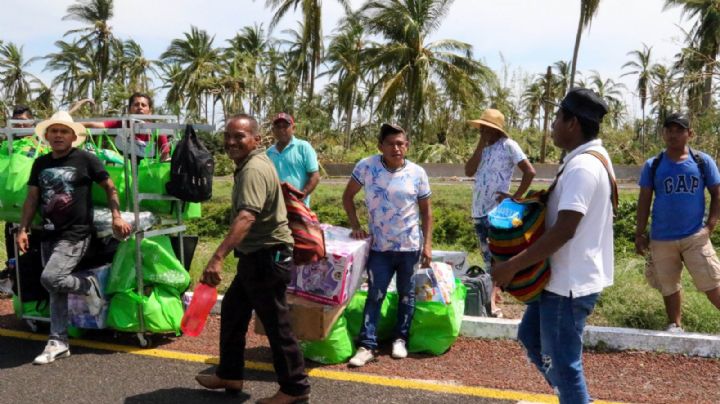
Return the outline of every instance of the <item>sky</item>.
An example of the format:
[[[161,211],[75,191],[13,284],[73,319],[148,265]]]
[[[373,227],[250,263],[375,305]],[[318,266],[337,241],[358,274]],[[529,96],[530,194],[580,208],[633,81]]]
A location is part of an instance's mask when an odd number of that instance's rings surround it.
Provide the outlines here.
[[[474,56],[482,60],[503,78],[527,74],[544,73],[547,66],[559,60],[571,61],[579,11],[578,0],[455,0],[441,26],[428,38],[428,42],[441,39],[457,39],[473,45]],[[580,72],[598,71],[601,77],[623,82],[628,88],[629,114],[639,116],[639,105],[634,96],[635,80],[632,76],[620,77],[624,73],[622,65],[629,60],[628,52],[642,48],[643,42],[652,48],[654,62],[669,63],[682,46],[685,30],[690,30],[691,22],[683,18],[679,7],[663,11],[664,0],[603,0],[589,30],[583,33],[578,66]],[[221,46],[242,27],[261,23],[267,28],[273,13],[261,0],[115,0],[115,14],[110,23],[115,35],[123,39],[133,39],[142,46],[147,57],[157,59],[173,39],[178,38],[193,25],[215,36],[215,46]],[[65,32],[83,26],[79,22],[61,20],[72,0],[4,0],[0,16],[0,39],[24,46],[25,58],[43,56],[56,50],[53,43],[61,38]],[[331,35],[338,20],[344,13],[336,0],[324,0],[323,5],[323,29],[326,36]],[[302,16],[298,12],[288,13],[275,30],[274,36],[280,36],[283,29],[294,28]],[[48,83],[55,73],[42,71],[43,62],[35,62],[29,70]],[[351,0],[351,5],[357,9],[364,1]]]

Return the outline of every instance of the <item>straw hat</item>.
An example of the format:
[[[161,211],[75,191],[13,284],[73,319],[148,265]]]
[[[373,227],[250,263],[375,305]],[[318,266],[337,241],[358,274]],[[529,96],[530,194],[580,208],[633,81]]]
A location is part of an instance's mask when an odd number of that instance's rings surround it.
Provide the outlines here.
[[[472,127],[479,128],[482,126],[486,126],[491,128],[496,129],[503,133],[503,135],[508,136],[504,129],[505,120],[503,114],[499,110],[493,109],[486,109],[478,120],[469,120],[468,122]]]
[[[41,122],[36,126],[35,131],[36,135],[47,142],[45,135],[48,127],[57,124],[63,125],[71,129],[78,138],[72,143],[72,147],[76,147],[84,142],[86,137],[86,129],[81,123],[75,123],[70,114],[66,111],[58,111],[49,119]]]

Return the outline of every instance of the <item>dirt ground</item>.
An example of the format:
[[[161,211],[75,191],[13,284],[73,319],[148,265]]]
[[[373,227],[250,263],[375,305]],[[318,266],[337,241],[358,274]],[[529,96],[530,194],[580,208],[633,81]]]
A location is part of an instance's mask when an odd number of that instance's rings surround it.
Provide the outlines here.
[[[667,354],[636,352],[603,352],[591,351],[585,353],[584,360],[589,387],[593,398],[616,401],[650,403],[720,403],[720,360]],[[428,380],[440,380],[447,383],[552,394],[551,390],[536,370],[529,365],[519,344],[515,341],[474,339],[460,337],[449,351],[438,357],[414,354],[402,361],[392,360],[389,355],[390,345],[383,346],[379,360],[358,370],[348,368],[345,364],[326,366],[308,362],[308,367],[321,367],[328,369]],[[155,335],[153,342],[157,348],[218,356],[219,317],[212,315],[200,337],[182,337],[172,338]],[[271,358],[266,338],[250,331],[248,335],[247,360],[270,362]],[[11,299],[0,299],[0,328],[27,330],[27,326],[13,315]],[[135,344],[130,335],[108,332],[87,333],[83,338],[126,344]],[[518,313],[505,313],[514,318]]]

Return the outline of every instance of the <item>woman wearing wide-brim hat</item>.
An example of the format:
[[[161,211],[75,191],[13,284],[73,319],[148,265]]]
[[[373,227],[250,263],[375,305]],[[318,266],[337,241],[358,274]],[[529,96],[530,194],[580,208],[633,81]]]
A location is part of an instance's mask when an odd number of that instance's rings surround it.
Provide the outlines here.
[[[465,174],[475,179],[473,194],[472,211],[478,243],[484,260],[484,269],[489,271],[492,259],[488,244],[488,234],[489,228],[488,213],[506,197],[521,198],[529,187],[535,175],[534,168],[517,143],[509,137],[505,129],[505,122],[504,115],[497,109],[486,109],[479,119],[467,121],[469,125],[480,130],[480,138],[473,154],[465,165]],[[509,194],[513,170],[517,166],[522,173],[522,181],[513,195]],[[494,287],[491,298],[491,314],[495,317],[502,317],[502,312],[496,305],[499,289]]]

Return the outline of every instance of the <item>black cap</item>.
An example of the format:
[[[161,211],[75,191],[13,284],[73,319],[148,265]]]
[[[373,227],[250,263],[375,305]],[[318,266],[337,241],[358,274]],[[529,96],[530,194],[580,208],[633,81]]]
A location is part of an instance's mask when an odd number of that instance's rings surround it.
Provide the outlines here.
[[[32,112],[29,106],[21,104],[19,104],[14,106],[13,110],[12,117],[18,117],[24,113],[28,113],[29,116],[32,116]]]
[[[671,124],[675,123],[686,129],[690,128],[689,120],[687,116],[681,113],[672,113],[666,117],[664,122],[663,127],[667,127]]]
[[[381,136],[387,136],[392,134],[403,133],[404,133],[404,129],[398,125],[397,124],[389,123],[384,123],[381,125],[380,132]]]
[[[577,116],[584,118],[588,120],[599,124],[604,116],[608,111],[607,105],[603,99],[598,94],[591,90],[584,88],[572,88],[561,102],[560,106]]]

